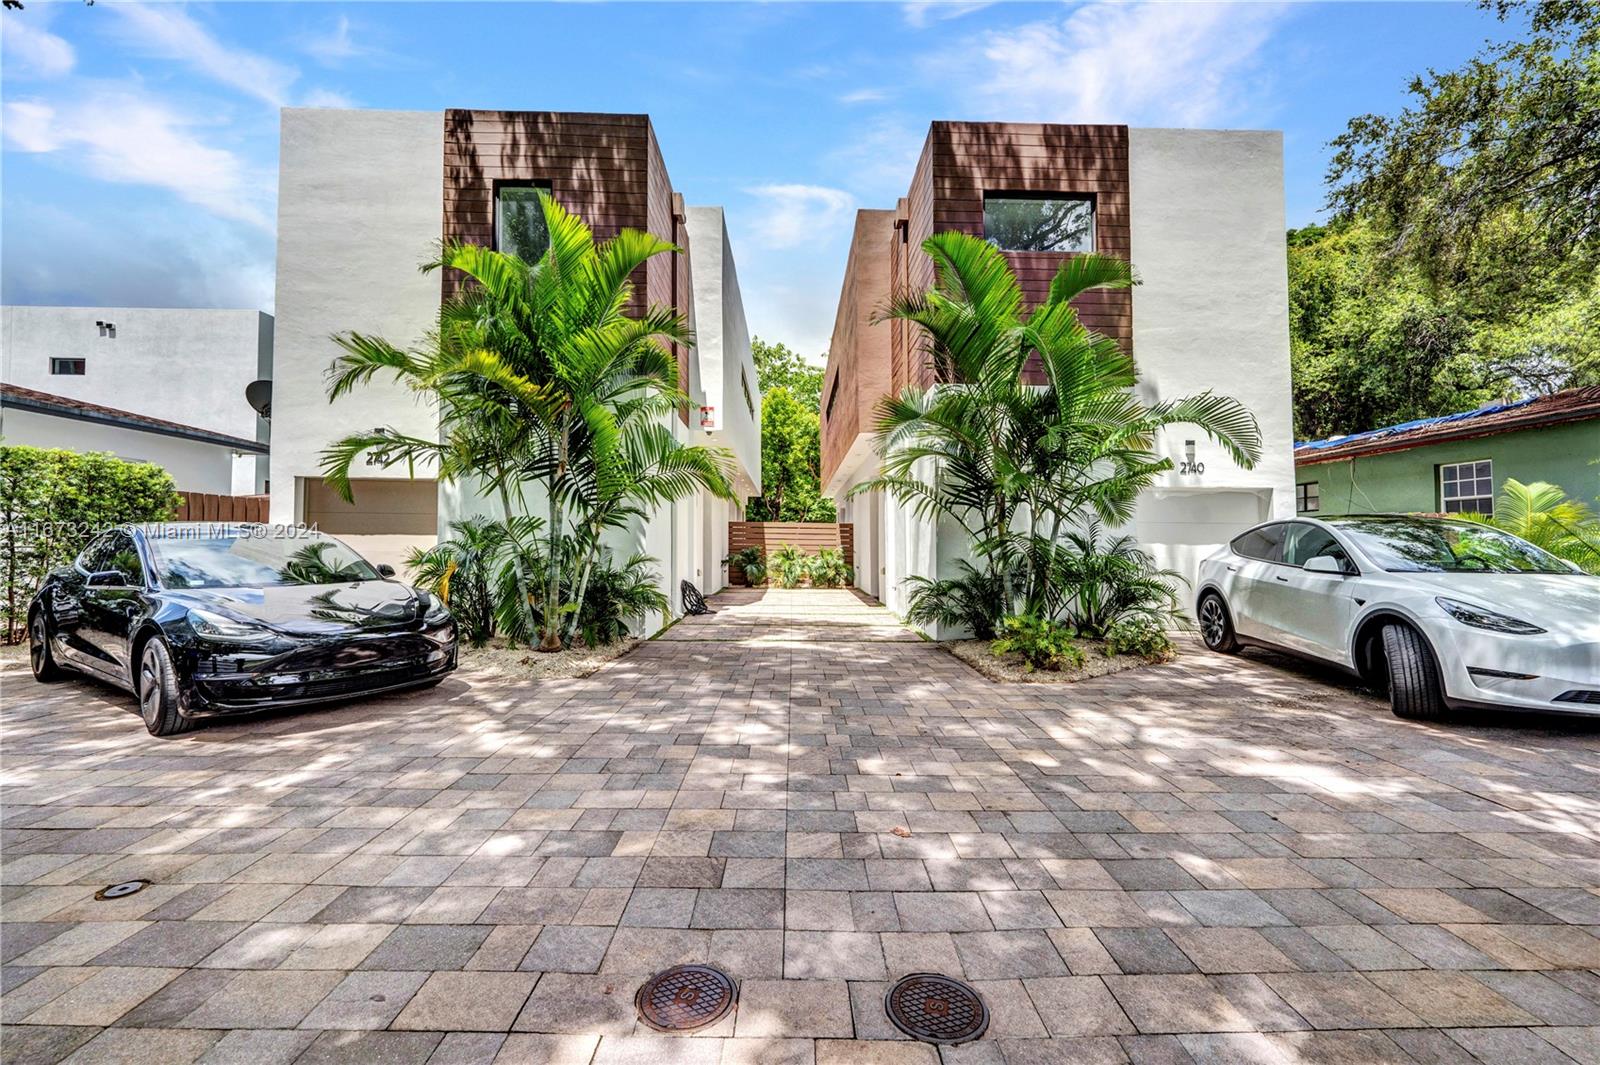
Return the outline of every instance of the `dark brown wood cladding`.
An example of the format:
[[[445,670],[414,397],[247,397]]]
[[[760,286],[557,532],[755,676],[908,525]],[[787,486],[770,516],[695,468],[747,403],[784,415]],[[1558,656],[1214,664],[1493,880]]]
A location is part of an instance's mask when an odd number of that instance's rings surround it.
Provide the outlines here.
[[[630,313],[639,314],[652,304],[671,305],[686,317],[693,302],[681,198],[675,194],[648,115],[547,112],[486,111],[453,109],[444,113],[443,239],[493,245],[495,186],[504,183],[546,183],[555,199],[586,222],[600,241],[626,228],[643,229],[684,249],[681,255],[657,257],[635,274]],[[687,387],[689,372],[687,351],[675,345],[680,387]],[[457,292],[463,278],[451,271],[443,280],[443,296]]]
[[[915,291],[933,284],[933,263],[918,247],[933,232],[960,231],[983,237],[983,199],[986,191],[1028,191],[1093,195],[1095,202],[1095,251],[1125,259],[1131,257],[1126,126],[964,122],[934,122],[919,160],[910,193],[908,283]],[[1074,303],[1084,323],[1132,350],[1132,298],[1129,289],[1091,292]],[[1010,252],[1006,255],[1030,303],[1041,302],[1067,253]],[[926,387],[934,382],[934,371],[923,353],[910,352],[904,381]]]

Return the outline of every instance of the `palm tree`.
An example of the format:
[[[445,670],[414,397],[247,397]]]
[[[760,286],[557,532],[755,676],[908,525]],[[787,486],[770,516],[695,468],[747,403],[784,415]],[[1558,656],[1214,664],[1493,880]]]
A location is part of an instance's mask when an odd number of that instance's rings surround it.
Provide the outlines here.
[[[348,500],[350,466],[364,453],[379,465],[434,463],[441,479],[473,474],[499,501],[508,530],[524,511],[523,488],[530,483],[541,487],[548,510],[540,651],[561,650],[563,566],[574,554],[565,543],[571,531],[564,505],[577,491],[570,482],[580,464],[597,497],[623,491],[628,468],[622,417],[667,418],[688,400],[677,387],[677,366],[669,345],[691,342],[684,321],[675,309],[653,306],[638,318],[626,314],[633,292],[630,275],[652,257],[680,249],[647,233],[629,229],[598,245],[586,225],[547,195],[540,194],[550,246],[538,263],[470,244],[448,244],[423,270],[455,269],[470,281],[442,305],[438,327],[419,351],[403,351],[379,339],[351,333],[334,338],[345,351],[333,368],[331,399],[386,371],[433,399],[440,411],[440,439],[432,442],[385,428],[349,436],[324,452],[326,480]],[[530,620],[534,586],[521,549],[511,551]]]
[[[1021,287],[1001,251],[972,235],[949,232],[934,235],[922,245],[936,266],[936,284],[927,293],[898,295],[881,316],[916,323],[938,384],[888,397],[877,408],[882,475],[852,492],[884,491],[925,519],[944,516],[966,529],[982,569],[962,578],[969,602],[1010,602],[1014,588],[1035,609],[1048,600],[1047,582],[1060,567],[1041,564],[1040,541],[1051,544],[1092,518],[1117,526],[1131,520],[1136,498],[1173,464],[1151,450],[1158,430],[1178,424],[1193,425],[1248,469],[1261,454],[1260,434],[1254,416],[1233,398],[1210,393],[1148,405],[1131,392],[1137,378],[1133,360],[1111,340],[1084,327],[1070,301],[1093,288],[1128,287],[1135,282],[1128,263],[1095,254],[1075,257],[1063,263],[1042,305],[1026,311]]]
[[[1592,573],[1600,573],[1600,520],[1583,502],[1568,497],[1560,486],[1544,482],[1526,484],[1509,477],[1503,485],[1492,516],[1462,515],[1470,519],[1491,525],[1521,538]]]

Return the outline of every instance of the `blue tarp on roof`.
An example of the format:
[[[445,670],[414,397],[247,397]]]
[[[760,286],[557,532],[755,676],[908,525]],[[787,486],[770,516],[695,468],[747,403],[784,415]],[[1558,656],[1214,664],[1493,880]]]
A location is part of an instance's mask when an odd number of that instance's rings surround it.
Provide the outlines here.
[[[1519,408],[1533,402],[1540,397],[1534,397],[1520,401],[1491,406],[1470,411],[1412,421],[1368,431],[1313,441],[1297,442],[1294,446],[1295,450],[1316,450],[1347,445],[1353,443],[1397,436],[1422,428],[1470,420]]]

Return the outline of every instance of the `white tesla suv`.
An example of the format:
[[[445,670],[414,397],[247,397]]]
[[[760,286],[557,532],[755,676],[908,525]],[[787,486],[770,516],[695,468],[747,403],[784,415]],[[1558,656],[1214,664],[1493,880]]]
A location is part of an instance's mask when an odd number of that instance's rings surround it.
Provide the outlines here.
[[[1196,603],[1201,636],[1211,650],[1230,654],[1245,644],[1268,646],[1338,665],[1389,692],[1393,713],[1404,718],[1441,719],[1456,710],[1475,706],[1600,715],[1600,577],[1590,576],[1524,540],[1487,526],[1459,520],[1393,515],[1369,515],[1269,522],[1247,531],[1201,564]]]

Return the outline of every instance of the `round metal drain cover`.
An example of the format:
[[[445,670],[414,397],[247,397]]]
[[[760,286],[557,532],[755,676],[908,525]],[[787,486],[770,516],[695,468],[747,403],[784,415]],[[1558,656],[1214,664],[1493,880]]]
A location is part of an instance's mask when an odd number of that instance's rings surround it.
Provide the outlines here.
[[[637,1012],[646,1025],[658,1031],[682,1031],[699,1029],[718,1022],[734,1007],[737,990],[731,978],[716,968],[704,965],[679,965],[655,974],[640,987],[635,1000]]]
[[[136,893],[149,884],[149,880],[139,879],[110,885],[96,893],[94,898],[101,901],[115,899]]]
[[[962,981],[935,973],[912,973],[894,984],[885,995],[885,1011],[898,1029],[915,1039],[936,1044],[953,1045],[975,1040],[983,1035],[989,1025],[989,1011],[978,992]]]

